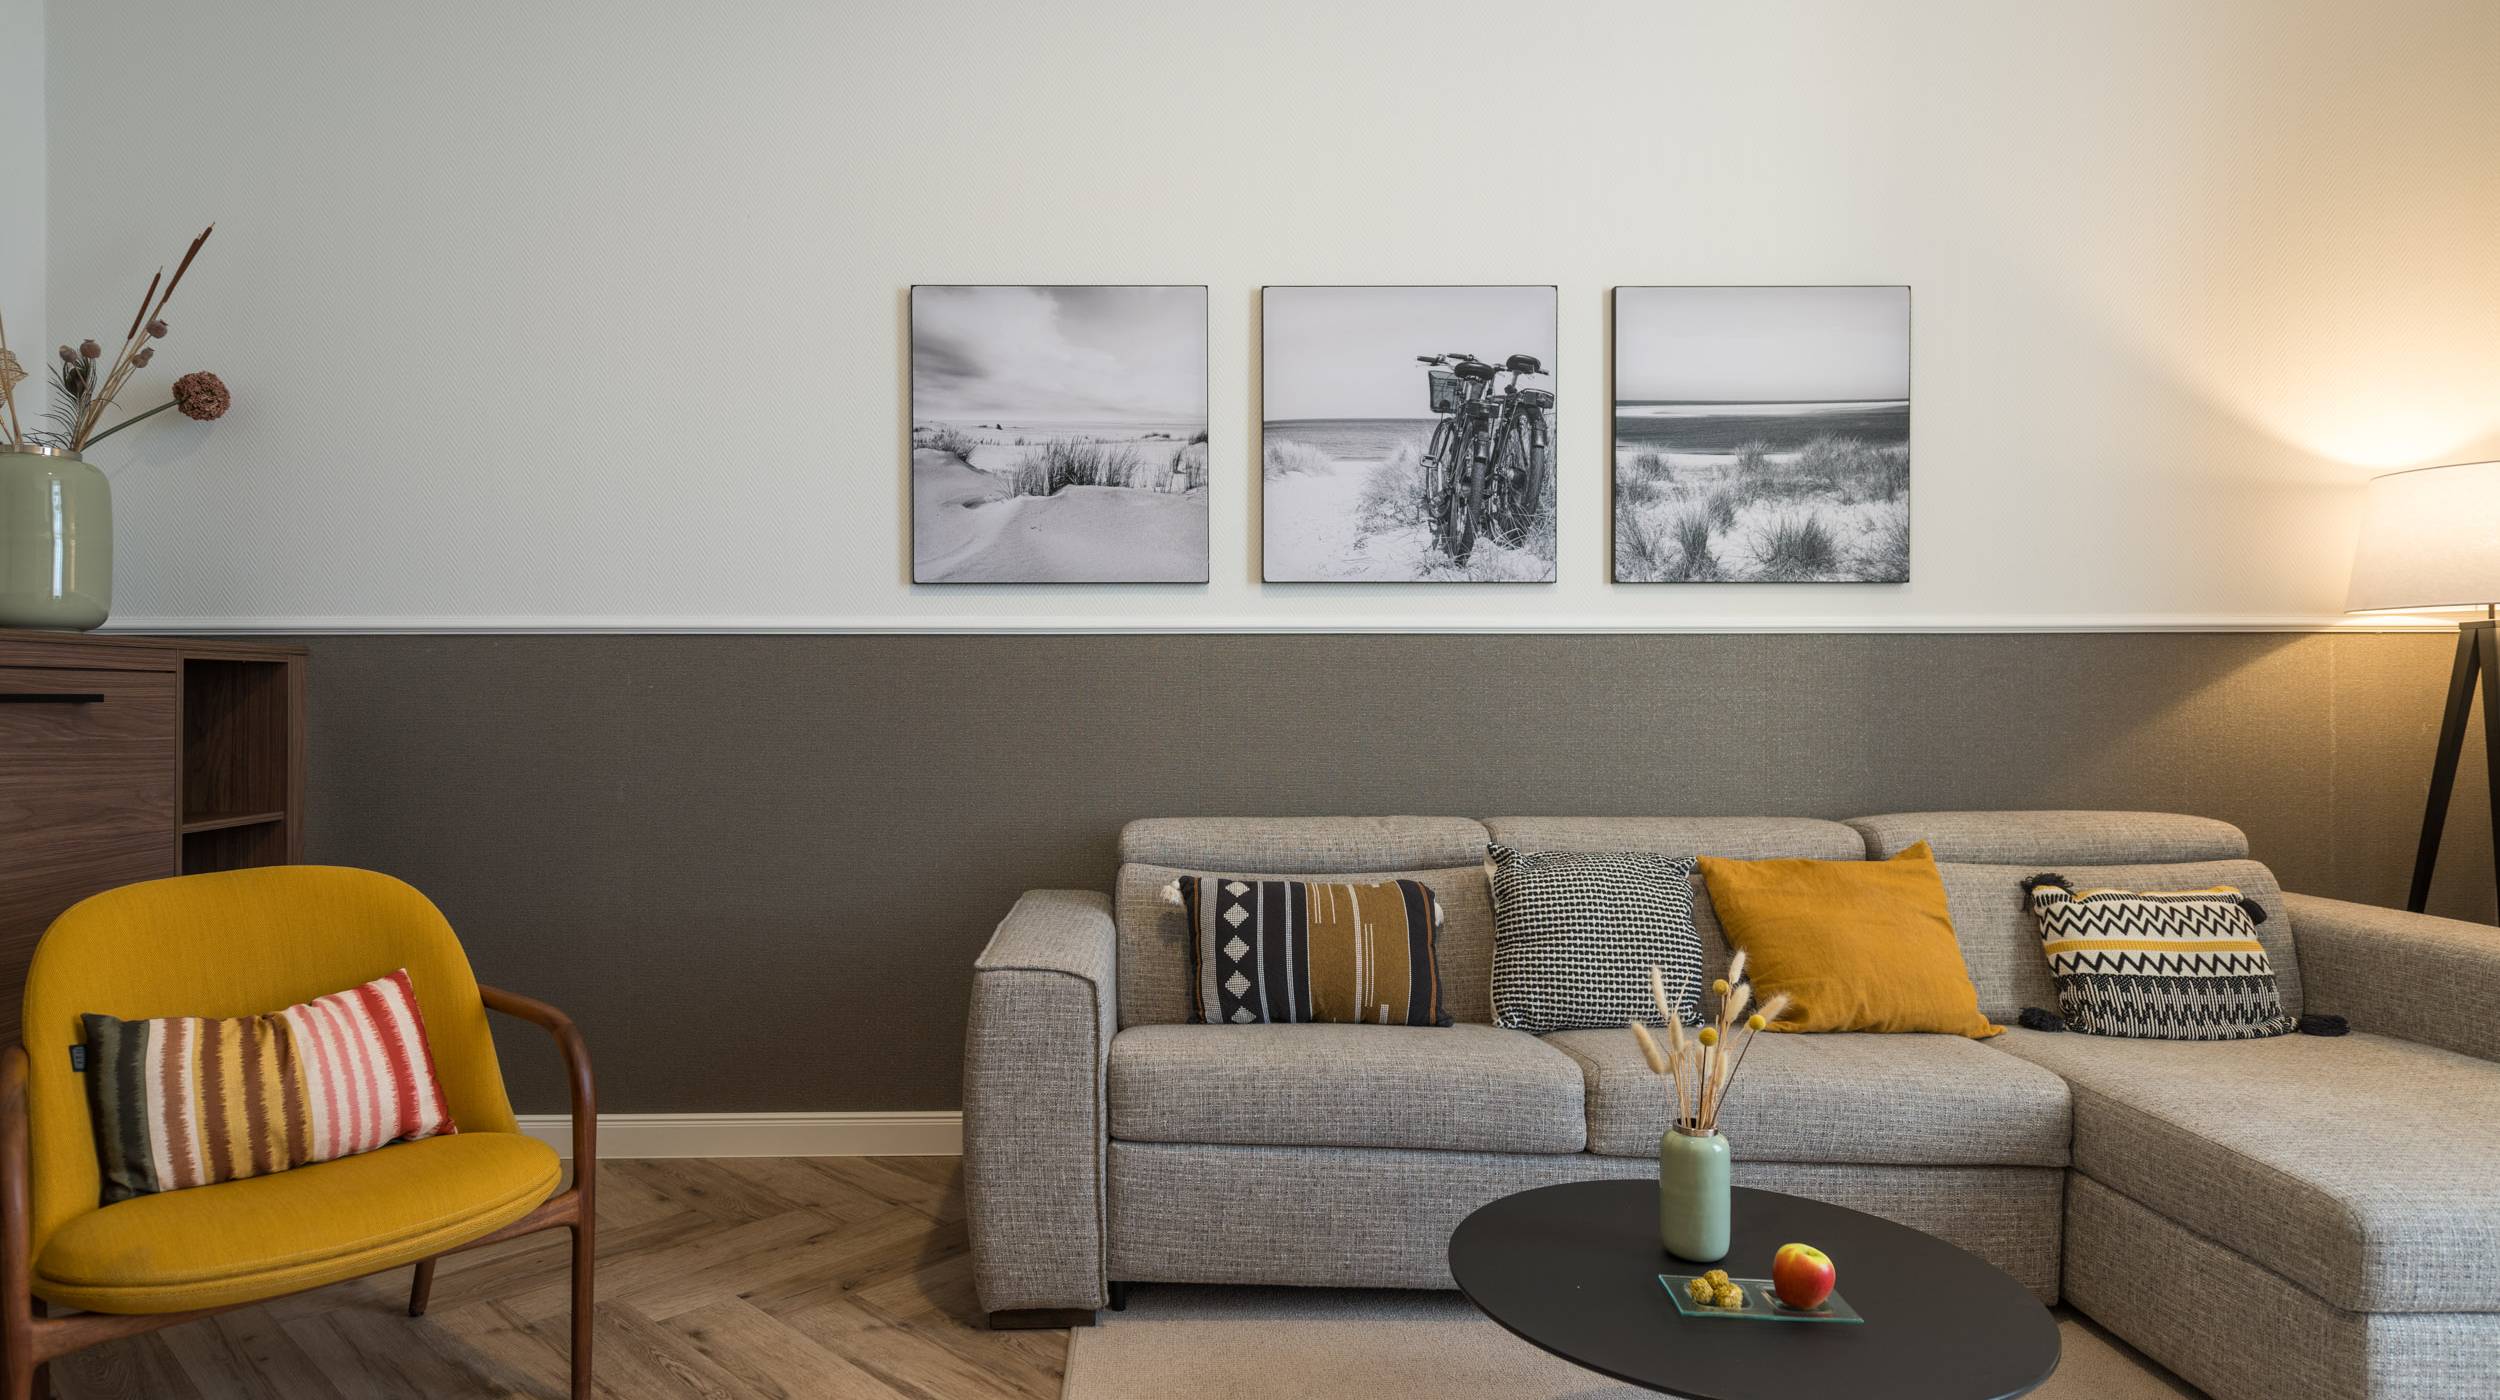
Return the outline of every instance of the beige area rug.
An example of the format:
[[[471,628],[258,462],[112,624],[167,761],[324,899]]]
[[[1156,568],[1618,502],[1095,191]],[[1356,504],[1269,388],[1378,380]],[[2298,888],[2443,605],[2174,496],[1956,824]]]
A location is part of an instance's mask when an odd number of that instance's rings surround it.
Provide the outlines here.
[[[1356,1397],[1366,1400],[1459,1396],[1533,1400],[1641,1400],[1654,1394],[1617,1383],[1543,1353],[1484,1318],[1458,1294],[1134,1285],[1126,1312],[1103,1311],[1098,1327],[1072,1330],[1063,1400],[1251,1400],[1255,1397]],[[2078,1316],[2060,1309],[2062,1364],[2034,1400],[2172,1400],[2201,1394]]]

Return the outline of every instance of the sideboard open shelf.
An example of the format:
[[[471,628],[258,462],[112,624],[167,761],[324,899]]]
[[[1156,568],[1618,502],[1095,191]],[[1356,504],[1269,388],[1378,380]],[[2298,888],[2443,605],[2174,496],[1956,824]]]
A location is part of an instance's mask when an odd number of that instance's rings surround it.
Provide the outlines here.
[[[137,880],[301,861],[303,850],[307,660],[303,647],[196,639],[0,630],[0,1041],[17,1039],[23,974],[43,931],[60,912],[87,895]]]

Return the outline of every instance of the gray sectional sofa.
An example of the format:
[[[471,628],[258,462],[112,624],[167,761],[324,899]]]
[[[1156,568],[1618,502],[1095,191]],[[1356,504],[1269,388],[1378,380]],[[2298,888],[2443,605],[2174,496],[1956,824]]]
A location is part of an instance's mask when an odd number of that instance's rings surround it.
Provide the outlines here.
[[[965,1068],[966,1183],[978,1288],[996,1326],[1084,1323],[1131,1280],[1447,1288],[1446,1241],[1464,1215],[1498,1196],[1554,1181],[1654,1175],[1667,1097],[1620,1029],[1531,1036],[1487,1024],[1492,925],[1484,846],[1865,860],[1931,841],[1982,1009],[2001,1023],[2056,1000],[2017,881],[2042,869],[2122,888],[2238,885],[2267,909],[2261,928],[2290,1009],[2345,1016],[2353,1034],[2211,1044],[2132,1041],[2014,1029],[1988,1042],[1930,1035],[1769,1035],[1758,1042],[1725,1118],[1739,1182],[1814,1196],[1924,1228],[1997,1263],[2048,1302],[2061,1298],[2217,1398],[2500,1395],[2500,930],[2283,892],[2235,827],[2202,818],[2143,813],[1942,812],[1831,821],[1776,818],[1331,818],[1146,820],[1126,828],[1112,891],[1033,891],[1012,909],[976,963]],[[1415,877],[1434,887],[1448,914],[1442,944],[1455,1028],[1188,1025],[1183,920],[1159,890],[1178,873]],[[1706,897],[1695,902],[1708,964],[1728,955]]]

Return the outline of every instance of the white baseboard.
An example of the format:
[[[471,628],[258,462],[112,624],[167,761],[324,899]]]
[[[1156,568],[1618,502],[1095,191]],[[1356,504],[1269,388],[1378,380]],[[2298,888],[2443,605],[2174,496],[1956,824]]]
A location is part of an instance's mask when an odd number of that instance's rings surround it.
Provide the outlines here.
[[[828,1113],[604,1114],[599,1116],[598,1155],[601,1159],[798,1156],[959,1155],[962,1147],[962,1114],[958,1111]],[[571,1156],[570,1115],[522,1115],[519,1120],[522,1131]]]

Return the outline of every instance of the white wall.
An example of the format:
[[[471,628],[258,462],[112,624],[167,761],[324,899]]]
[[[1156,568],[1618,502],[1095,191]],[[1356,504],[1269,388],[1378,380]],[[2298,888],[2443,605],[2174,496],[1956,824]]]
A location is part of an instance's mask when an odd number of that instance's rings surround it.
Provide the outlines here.
[[[2499,7],[2486,1],[1779,4],[1073,0],[1058,4],[222,4],[133,0],[51,10],[52,334],[104,334],[156,262],[216,218],[159,369],[216,368],[239,401],[223,424],[153,423],[98,452],[116,476],[122,625],[1145,625],[1890,626],[2267,624],[2339,612],[2358,484],[2370,468],[2500,453]],[[1208,587],[914,588],[908,582],[903,300],[913,281],[1207,282],[1212,290],[1215,582]],[[1898,282],[1915,286],[1915,581],[1907,586],[1615,587],[1606,582],[1604,306],[1613,283]],[[1557,282],[1562,292],[1563,581],[1553,586],[1268,587],[1257,583],[1255,292],[1262,282]]]
[[[46,189],[45,0],[0,0],[0,316],[5,318],[9,344],[33,379],[18,388],[17,403],[25,426],[36,426],[44,403],[44,364],[53,343],[46,339],[45,292]]]

